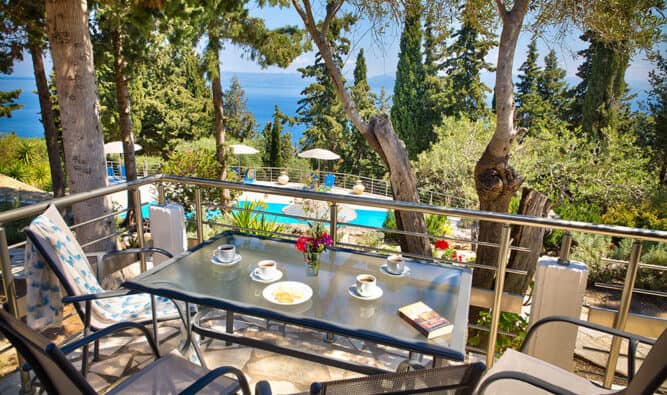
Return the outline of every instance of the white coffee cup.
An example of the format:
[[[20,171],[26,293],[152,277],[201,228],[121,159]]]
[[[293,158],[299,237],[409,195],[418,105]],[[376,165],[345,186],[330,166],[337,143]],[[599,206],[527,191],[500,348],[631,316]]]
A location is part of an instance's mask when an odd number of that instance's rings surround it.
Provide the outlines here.
[[[275,276],[277,269],[277,262],[273,260],[262,260],[257,263],[257,267],[256,272],[259,277],[265,279]]]
[[[391,255],[387,257],[386,264],[386,269],[389,273],[397,275],[404,273],[405,263],[403,257],[400,255]]]
[[[361,274],[356,277],[356,287],[357,293],[361,296],[366,297],[371,296],[375,294],[377,284],[376,279],[373,275],[367,274]]]
[[[231,262],[235,257],[236,253],[236,249],[234,245],[230,244],[224,244],[218,247],[217,247],[214,254],[217,260],[224,262]]]

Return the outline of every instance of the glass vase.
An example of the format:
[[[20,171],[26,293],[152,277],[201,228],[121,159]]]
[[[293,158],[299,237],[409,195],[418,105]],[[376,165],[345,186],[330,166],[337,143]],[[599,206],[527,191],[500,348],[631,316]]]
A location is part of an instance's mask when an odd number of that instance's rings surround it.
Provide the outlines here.
[[[311,251],[305,251],[304,254],[304,260],[306,267],[306,272],[308,276],[314,277],[318,276],[320,265],[320,258],[321,252]]]

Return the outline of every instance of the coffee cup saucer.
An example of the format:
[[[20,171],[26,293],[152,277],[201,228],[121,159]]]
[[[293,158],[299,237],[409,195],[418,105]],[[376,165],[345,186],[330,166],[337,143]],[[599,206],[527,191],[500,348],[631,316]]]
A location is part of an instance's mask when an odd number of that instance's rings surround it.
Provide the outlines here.
[[[224,266],[229,266],[233,265],[237,263],[241,260],[241,255],[239,254],[235,254],[234,258],[230,261],[224,261],[219,259],[218,257],[214,256],[211,258],[211,262],[217,265]]]
[[[410,272],[410,268],[406,265],[404,265],[403,270],[401,273],[396,274],[389,271],[386,263],[380,267],[380,269],[383,273],[393,277],[401,277],[408,274]]]
[[[379,299],[383,295],[383,291],[379,286],[375,286],[373,294],[372,294],[368,296],[364,296],[360,295],[357,291],[356,284],[351,286],[348,289],[348,293],[352,296],[358,299],[363,300],[370,301]]]
[[[263,283],[271,283],[276,281],[282,278],[283,276],[283,272],[277,269],[274,269],[274,271],[273,275],[267,278],[261,276],[258,268],[256,268],[250,273],[250,277],[253,281]]]

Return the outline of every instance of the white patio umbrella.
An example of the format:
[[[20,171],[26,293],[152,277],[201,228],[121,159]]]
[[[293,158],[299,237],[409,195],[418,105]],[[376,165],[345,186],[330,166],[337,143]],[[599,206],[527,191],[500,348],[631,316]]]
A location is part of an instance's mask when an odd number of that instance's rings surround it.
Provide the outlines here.
[[[260,152],[256,149],[252,147],[246,145],[240,144],[233,144],[232,146],[231,144],[232,152],[237,156],[238,162],[238,166],[240,170],[240,155],[255,154]]]
[[[312,158],[318,160],[318,172],[320,168],[320,160],[337,160],[341,156],[329,150],[316,148],[299,153],[298,156],[302,158]]]
[[[104,147],[104,153],[107,154],[122,154],[124,153],[122,141],[114,141],[103,145],[105,146]],[[141,146],[137,144],[134,144],[134,150],[135,152],[143,150]]]
[[[290,215],[320,219],[328,218],[330,214],[329,205],[325,202],[306,199],[301,202],[296,202],[284,207],[281,211],[285,214]],[[352,208],[343,204],[338,204],[337,217],[337,221],[342,222],[349,222],[353,220],[357,217],[356,211]]]

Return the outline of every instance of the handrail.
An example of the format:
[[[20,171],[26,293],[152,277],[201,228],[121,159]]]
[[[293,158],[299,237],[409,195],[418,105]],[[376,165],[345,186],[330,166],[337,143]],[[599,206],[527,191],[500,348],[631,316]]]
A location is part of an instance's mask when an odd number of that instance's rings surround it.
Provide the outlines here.
[[[667,231],[661,231],[600,224],[593,224],[581,222],[514,214],[508,214],[468,209],[450,208],[419,203],[346,195],[341,195],[253,184],[242,184],[234,182],[184,177],[169,175],[160,175],[160,181],[195,184],[201,186],[218,187],[230,189],[241,189],[253,192],[283,195],[299,198],[328,201],[338,203],[350,204],[433,214],[458,216],[473,219],[513,225],[518,225],[583,232],[619,237],[625,237],[652,241],[667,242]],[[3,219],[0,214],[0,224]]]
[[[2,230],[2,225],[19,219],[40,214],[52,203],[60,208],[69,206],[90,199],[128,190],[138,191],[139,187],[146,185],[156,185],[162,201],[164,193],[164,183],[190,184],[198,188],[207,187],[247,191],[265,194],[271,194],[330,202],[335,206],[341,203],[431,214],[452,216],[483,221],[488,221],[503,224],[506,229],[510,225],[518,225],[597,234],[616,237],[634,238],[636,245],[639,239],[667,243],[667,232],[663,231],[632,228],[620,226],[605,225],[521,215],[481,211],[474,209],[445,207],[420,203],[390,200],[351,195],[344,195],[272,186],[169,175],[158,174],[127,183],[120,183],[73,195],[57,198],[4,212],[0,212],[0,231]],[[501,304],[502,292],[496,292],[493,302],[492,324],[490,330],[493,339],[498,332],[497,317]],[[3,281],[12,280],[11,270],[7,270],[11,264],[5,256],[0,256],[3,269]],[[632,294],[632,284],[624,290],[622,297],[623,304],[627,306]],[[504,251],[518,248],[510,245],[507,236],[501,245],[493,245]],[[503,259],[497,269],[500,273],[517,271],[505,267],[507,262]],[[198,198],[197,210],[199,214],[197,222],[202,223],[201,202]],[[486,352],[492,354],[495,341],[490,340]],[[625,320],[620,318],[614,327],[623,328]],[[635,264],[629,272],[635,273],[639,265]],[[562,257],[566,262],[569,247]],[[202,231],[198,228],[198,237],[201,238]],[[0,232],[0,239],[4,239],[4,234]],[[135,192],[135,201],[139,196]],[[422,236],[431,237],[427,234]]]

